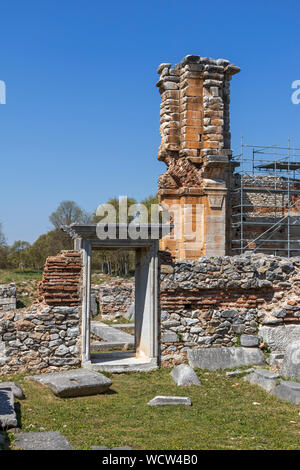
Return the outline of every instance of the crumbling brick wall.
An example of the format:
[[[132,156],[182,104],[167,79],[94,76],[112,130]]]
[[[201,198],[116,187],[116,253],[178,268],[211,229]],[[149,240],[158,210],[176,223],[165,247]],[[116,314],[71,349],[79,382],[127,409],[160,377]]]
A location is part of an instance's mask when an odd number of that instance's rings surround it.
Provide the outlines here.
[[[243,256],[207,258],[203,257],[195,261],[185,261],[174,263],[165,259],[161,262],[160,303],[161,313],[161,359],[163,365],[185,362],[188,349],[204,347],[234,346],[238,343],[240,334],[258,335],[259,325],[300,325],[300,258],[284,258],[261,255],[243,255]]]
[[[49,257],[47,259],[44,268],[42,280],[38,285],[38,300],[52,306],[77,306],[80,302],[80,294],[79,290],[82,265],[81,254],[77,251],[61,251],[58,255]]]

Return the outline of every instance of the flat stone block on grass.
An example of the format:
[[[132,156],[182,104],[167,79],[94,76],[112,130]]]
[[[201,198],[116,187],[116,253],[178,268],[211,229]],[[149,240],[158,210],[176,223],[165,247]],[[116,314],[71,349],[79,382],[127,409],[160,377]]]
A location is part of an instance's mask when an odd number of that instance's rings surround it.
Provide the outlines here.
[[[14,382],[0,382],[0,389],[5,388],[11,388],[12,391],[15,398],[20,399],[25,399],[25,395],[21,387],[20,387]]]
[[[276,386],[272,392],[273,395],[283,400],[291,402],[296,404],[300,404],[300,383],[296,382],[286,381],[281,381],[281,383],[277,386]]]
[[[2,427],[3,429],[8,428],[12,428],[17,427],[17,419],[16,414],[14,408],[14,396],[11,388],[2,388],[0,391],[0,428]]]
[[[159,406],[176,405],[180,405],[191,406],[192,404],[191,399],[188,397],[184,397],[164,396],[157,396],[151,400],[148,404],[150,406]]]
[[[27,380],[33,380],[47,386],[52,390],[54,394],[62,398],[74,397],[90,395],[93,395],[106,392],[112,384],[112,381],[102,374],[84,369],[76,369],[67,371],[55,373],[44,374],[26,377]]]
[[[276,386],[278,379],[280,378],[279,375],[265,369],[256,369],[253,373],[244,377],[244,379],[252,384],[258,385],[268,392],[271,392]]]
[[[255,369],[251,368],[247,369],[245,369],[243,370],[237,369],[233,371],[230,371],[226,372],[226,376],[229,377],[233,377],[242,374],[249,374],[253,372],[254,372]]]
[[[216,348],[201,348],[188,351],[188,355],[189,365],[192,367],[196,367],[202,369],[214,370],[223,369],[232,369],[245,366],[256,365],[263,365],[265,362],[265,358],[263,353],[260,349],[256,348],[232,347],[220,347]]]
[[[48,432],[29,432],[16,434],[16,439],[14,443],[15,447],[22,450],[72,450],[72,448],[65,437],[61,433],[57,431],[52,431]]]
[[[200,387],[201,383],[197,375],[193,369],[189,366],[185,364],[180,364],[182,365],[175,366],[170,374],[178,386],[187,386],[196,385]]]

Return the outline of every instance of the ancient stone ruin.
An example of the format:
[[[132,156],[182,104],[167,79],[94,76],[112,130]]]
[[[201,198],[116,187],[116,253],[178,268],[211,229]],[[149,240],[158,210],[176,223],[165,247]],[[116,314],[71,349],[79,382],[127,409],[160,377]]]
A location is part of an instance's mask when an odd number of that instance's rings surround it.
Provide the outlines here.
[[[213,370],[219,365],[230,367],[264,363],[266,358],[261,350],[267,348],[271,352],[270,361],[279,365],[290,343],[300,338],[300,265],[298,200],[300,188],[296,173],[300,164],[283,161],[257,166],[253,163],[252,170],[237,172],[241,162],[235,159],[230,148],[229,89],[230,79],[240,70],[226,60],[187,56],[178,65],[161,64],[158,69],[160,76],[158,86],[162,97],[161,124],[161,144],[158,157],[167,165],[167,170],[159,179],[159,199],[172,213],[172,205],[180,208],[180,218],[172,215],[171,235],[165,235],[165,225],[158,225],[158,237],[151,237],[153,225],[146,226],[146,234],[135,240],[119,236],[121,227],[115,224],[117,239],[99,239],[96,225],[74,225],[62,228],[74,239],[74,250],[62,252],[46,261],[35,304],[20,313],[15,308],[15,289],[13,285],[0,288],[0,375],[12,372],[54,372],[79,367],[117,372],[154,369],[158,367],[187,363],[209,365]],[[103,316],[112,321],[119,313],[123,318],[131,307],[135,318],[134,351],[111,351],[104,356],[91,351],[91,338],[99,326],[90,324],[97,311],[93,298],[100,302]],[[135,281],[118,280],[91,288],[92,250],[110,250],[133,250],[135,254]],[[186,239],[187,227],[196,233],[196,241]],[[182,227],[182,237],[173,238],[177,223]],[[268,176],[260,174],[260,170],[277,173]],[[105,333],[111,339],[111,324]],[[98,344],[98,352],[106,348]],[[112,338],[110,343],[120,344]]]

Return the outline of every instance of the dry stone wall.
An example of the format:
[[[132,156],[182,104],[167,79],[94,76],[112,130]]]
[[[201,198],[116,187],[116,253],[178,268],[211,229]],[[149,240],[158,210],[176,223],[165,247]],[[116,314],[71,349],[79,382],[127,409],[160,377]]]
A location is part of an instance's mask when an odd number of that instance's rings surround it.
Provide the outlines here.
[[[285,258],[261,255],[245,255],[241,256],[209,258],[203,257],[196,261],[168,262],[166,258],[161,263],[160,301],[161,313],[161,359],[163,365],[185,362],[188,350],[201,348],[239,345],[240,335],[258,335],[259,325],[274,327],[278,325],[300,325],[300,258]]]

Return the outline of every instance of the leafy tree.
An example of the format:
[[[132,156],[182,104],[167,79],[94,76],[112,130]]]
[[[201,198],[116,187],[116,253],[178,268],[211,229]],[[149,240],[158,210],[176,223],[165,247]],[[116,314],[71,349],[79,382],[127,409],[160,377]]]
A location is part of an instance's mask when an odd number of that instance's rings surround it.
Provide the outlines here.
[[[2,228],[2,224],[0,221],[0,247],[6,246],[6,241]]]
[[[107,201],[107,203],[100,205],[97,209],[93,216],[93,222],[97,223],[105,219],[106,223],[109,218],[111,223],[120,223],[120,202],[127,211],[127,224],[134,218],[128,215],[128,209],[133,205],[137,203],[136,199],[132,198],[126,198],[127,200],[120,198],[113,197]],[[113,207],[114,210],[112,212],[108,212],[106,207],[108,204]],[[102,208],[103,215],[98,214]],[[116,216],[114,219],[114,215]]]
[[[2,229],[2,225],[0,221],[0,268],[6,268],[8,267],[8,263],[7,256],[9,251],[9,247],[7,246],[5,237]]]
[[[24,241],[18,240],[20,241],[15,241],[13,245],[11,246],[9,250],[9,254],[7,255],[7,259],[10,265],[16,268],[18,268],[22,266],[24,267],[29,264],[29,259],[28,259],[30,243],[26,242],[28,241]]]
[[[91,221],[91,217],[88,213],[83,210],[73,201],[62,201],[59,205],[57,209],[50,215],[49,219],[56,229],[58,229],[63,225],[69,225],[73,223],[82,224],[88,223]]]
[[[73,243],[71,239],[68,234],[59,229],[56,229],[40,236],[31,246],[28,250],[28,257],[30,265],[35,269],[41,270],[48,256],[55,256],[59,251],[64,250],[69,250],[73,248]]]

